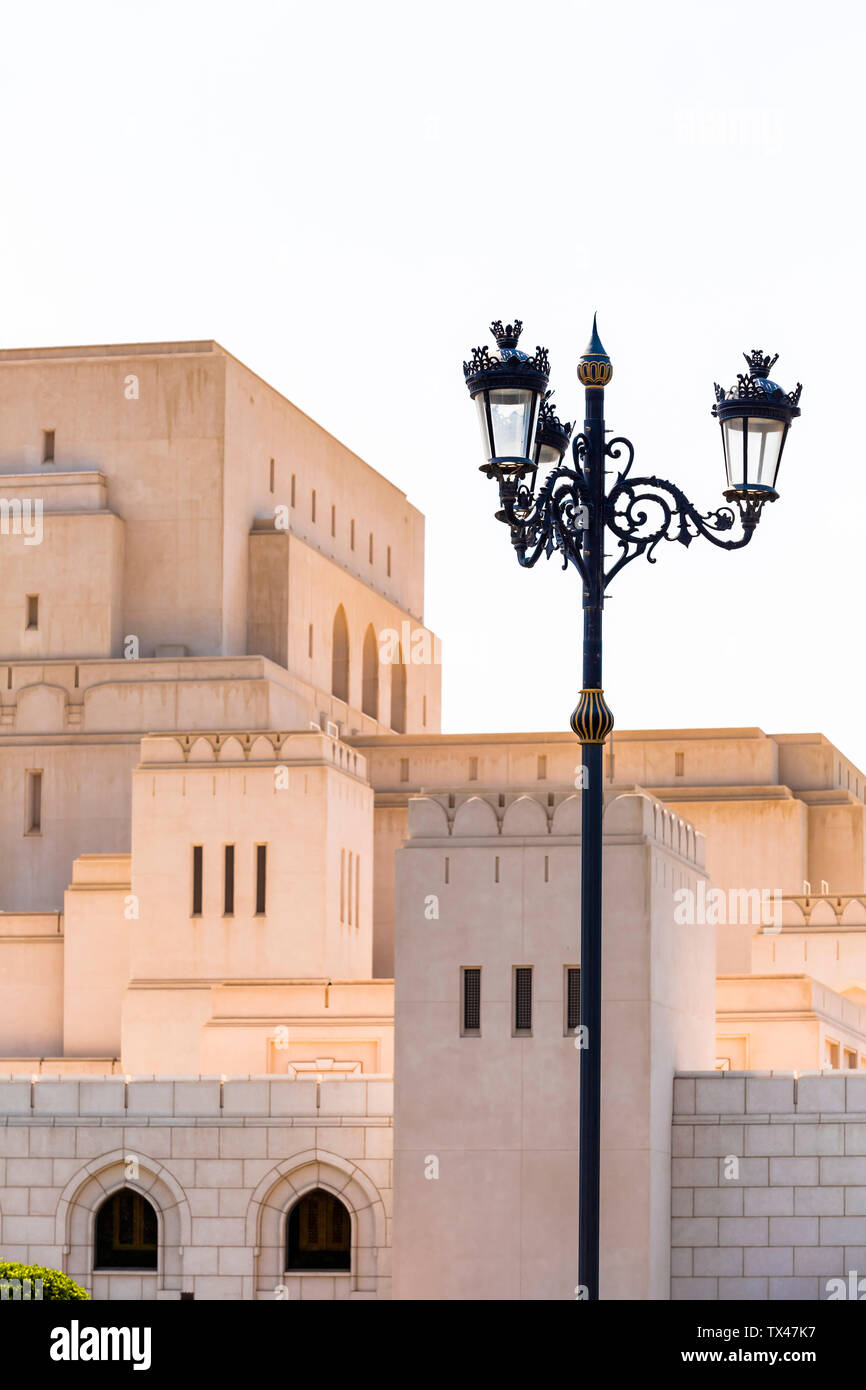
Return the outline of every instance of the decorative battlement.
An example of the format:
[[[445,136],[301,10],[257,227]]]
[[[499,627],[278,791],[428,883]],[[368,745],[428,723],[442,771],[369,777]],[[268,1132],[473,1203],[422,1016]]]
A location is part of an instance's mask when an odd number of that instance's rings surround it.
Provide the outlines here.
[[[269,730],[225,731],[193,731],[147,736],[141,740],[141,767],[207,764],[233,765],[290,763],[324,763],[366,781],[367,759],[334,735],[312,728],[309,732]]]
[[[581,832],[581,804],[579,795],[558,796],[552,793],[543,800],[526,793],[511,797],[478,794],[460,795],[438,793],[409,797],[409,839],[478,842],[512,840],[537,842],[556,838],[577,840]],[[704,837],[687,821],[639,788],[629,791],[618,790],[607,798],[604,821],[604,836],[627,838],[640,835],[694,863],[701,870],[704,865]]]

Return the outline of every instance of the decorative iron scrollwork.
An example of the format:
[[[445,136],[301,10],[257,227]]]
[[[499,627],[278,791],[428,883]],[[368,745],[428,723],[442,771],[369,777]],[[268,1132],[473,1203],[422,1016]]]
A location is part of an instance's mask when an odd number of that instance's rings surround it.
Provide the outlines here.
[[[616,538],[620,555],[604,575],[604,588],[625,565],[642,554],[652,563],[656,562],[654,551],[663,540],[688,545],[700,535],[718,547],[730,550],[744,547],[751,539],[767,498],[759,496],[735,499],[736,503],[702,515],[677,485],[654,476],[631,478],[635,450],[628,438],[616,437],[605,444],[605,455],[615,461],[625,459],[604,501],[604,526]],[[575,467],[554,469],[536,494],[533,482],[501,481],[500,492],[503,509],[500,518],[508,524],[519,564],[532,568],[542,556],[562,555],[564,569],[571,562],[587,584],[589,580],[582,553],[589,496],[581,464],[590,445],[585,435],[579,433],[571,443]],[[740,516],[742,534],[728,536]]]
[[[732,507],[727,506],[703,515],[676,485],[654,476],[632,479],[621,474],[605,499],[605,524],[616,538],[622,555],[604,575],[605,588],[624,565],[643,554],[651,564],[657,562],[653,552],[661,541],[678,542],[687,546],[701,535],[724,550],[742,548],[751,540],[764,500],[739,507],[743,535],[730,539],[719,538],[734,528],[736,513]]]

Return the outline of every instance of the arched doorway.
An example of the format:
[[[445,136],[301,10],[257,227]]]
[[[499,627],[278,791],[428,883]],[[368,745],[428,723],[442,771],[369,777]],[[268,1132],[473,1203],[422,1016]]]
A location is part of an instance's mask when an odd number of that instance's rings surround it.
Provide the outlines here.
[[[158,1266],[158,1220],[156,1210],[142,1194],[128,1187],[123,1187],[105,1199],[97,1211],[95,1225],[94,1269],[134,1269],[156,1271]]]
[[[350,1271],[351,1219],[348,1210],[337,1197],[321,1188],[316,1188],[301,1197],[289,1211],[287,1221],[286,1256],[286,1268],[288,1272],[331,1271]]]

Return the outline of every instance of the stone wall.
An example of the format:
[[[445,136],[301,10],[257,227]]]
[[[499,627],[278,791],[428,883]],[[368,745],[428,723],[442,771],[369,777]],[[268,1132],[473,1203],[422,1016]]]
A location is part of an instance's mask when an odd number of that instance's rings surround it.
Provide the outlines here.
[[[815,1300],[841,1296],[840,1287],[827,1281],[866,1277],[866,1076],[841,1073],[728,1072],[678,1074],[674,1084],[672,1184],[672,1298],[694,1300]]]
[[[396,1108],[394,1293],[401,1300],[573,1300],[578,1283],[577,1248],[579,1042],[565,1008],[566,970],[580,966],[580,801],[561,782],[540,795],[439,793],[408,800],[408,837],[396,856]],[[703,878],[703,841],[690,826],[644,793],[613,795],[605,810],[600,1289],[603,1299],[669,1297],[670,1098],[673,1075],[684,1066],[712,1065],[715,929],[675,922],[672,893]],[[466,1036],[461,1026],[461,971],[480,969],[481,1028]],[[532,969],[532,1029],[519,1032],[514,1017],[514,967]]]
[[[392,1082],[386,1077],[316,1081],[269,1077],[41,1077],[36,1081],[21,1076],[0,1078],[0,1242],[3,1259],[44,1264],[65,1271],[100,1299],[179,1299],[182,1291],[200,1299],[373,1299],[390,1297]],[[286,1213],[300,1196],[318,1186],[338,1195],[352,1216],[351,1272],[290,1274],[285,1271]],[[124,1185],[142,1192],[157,1210],[159,1221],[158,1271],[154,1273],[94,1272],[94,1215],[107,1196]]]

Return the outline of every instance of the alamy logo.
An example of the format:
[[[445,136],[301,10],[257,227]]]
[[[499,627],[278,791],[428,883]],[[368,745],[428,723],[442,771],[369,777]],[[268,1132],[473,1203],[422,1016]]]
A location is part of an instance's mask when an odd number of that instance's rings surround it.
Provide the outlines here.
[[[674,891],[674,921],[680,925],[727,925],[748,924],[762,927],[771,934],[782,930],[782,893],[780,889],[708,889],[705,880],[699,880],[696,892],[690,888],[681,888]]]
[[[844,1277],[837,1277],[828,1279],[825,1286],[828,1301],[850,1300],[855,1301],[866,1301],[866,1279],[860,1278],[856,1271],[848,1271],[847,1278],[847,1285]]]
[[[8,499],[0,497],[0,535],[24,535],[24,545],[40,545],[43,538],[43,503],[41,499],[19,498]]]
[[[50,1358],[56,1361],[132,1361],[134,1370],[149,1370],[151,1363],[151,1329],[147,1327],[80,1327],[78,1320],[73,1319],[69,1327],[55,1327],[51,1333]]]
[[[27,1276],[22,1280],[16,1277],[0,1279],[0,1299],[5,1300],[43,1300],[43,1292],[44,1282],[41,1277],[34,1280]]]
[[[397,629],[385,628],[380,631],[378,636],[379,662],[385,665],[397,665],[403,662],[414,665],[441,664],[441,643],[430,631],[419,628],[412,629],[411,624],[404,620],[398,633]]]

